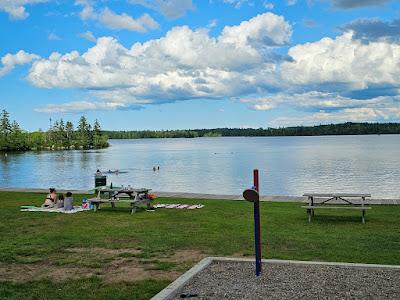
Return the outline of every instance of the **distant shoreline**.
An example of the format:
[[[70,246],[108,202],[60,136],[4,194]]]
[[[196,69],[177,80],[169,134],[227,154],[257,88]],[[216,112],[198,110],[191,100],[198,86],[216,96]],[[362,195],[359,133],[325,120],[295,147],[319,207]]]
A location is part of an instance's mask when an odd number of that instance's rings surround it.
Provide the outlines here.
[[[211,136],[213,137],[208,136],[188,137],[154,137],[132,138],[109,138],[109,142],[111,140],[128,140],[149,139],[188,139],[209,138],[218,138],[225,137],[230,138],[228,137],[234,138],[247,137],[251,138],[252,137],[266,137],[264,138],[273,137],[316,137],[329,136],[333,137],[342,136],[377,136],[384,135],[382,136],[395,135],[400,135],[400,133],[375,134],[371,134],[367,133],[368,134],[335,134],[313,135],[296,135],[274,136],[243,136]],[[91,149],[87,149],[85,150],[89,150]],[[97,149],[93,149],[91,150],[95,150]]]
[[[132,139],[155,138],[186,138],[209,137],[259,137],[294,136],[327,136],[350,135],[373,135],[396,134],[400,134],[400,123],[356,123],[348,122],[346,123],[310,126],[303,126],[276,128],[225,128],[203,129],[173,130],[149,130],[115,131],[102,131],[110,139]]]

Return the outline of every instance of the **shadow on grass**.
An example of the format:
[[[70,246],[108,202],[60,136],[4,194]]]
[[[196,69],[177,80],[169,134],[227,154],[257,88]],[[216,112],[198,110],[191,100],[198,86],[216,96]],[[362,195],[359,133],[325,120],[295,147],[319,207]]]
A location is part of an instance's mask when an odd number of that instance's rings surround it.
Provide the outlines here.
[[[342,216],[334,215],[336,216],[330,215],[314,215],[314,217],[312,217],[311,223],[326,224],[335,224],[344,223],[342,224],[351,223],[358,223],[362,224],[362,220],[361,216]],[[366,222],[368,221],[366,217]]]
[[[132,208],[127,206],[125,207],[114,207],[116,208],[108,207],[102,207],[95,212],[93,211],[91,212],[96,213],[106,212],[109,213],[126,213],[131,214],[131,212]],[[135,210],[137,211],[133,213],[133,215],[139,213],[145,213],[147,212],[145,208],[140,207]]]

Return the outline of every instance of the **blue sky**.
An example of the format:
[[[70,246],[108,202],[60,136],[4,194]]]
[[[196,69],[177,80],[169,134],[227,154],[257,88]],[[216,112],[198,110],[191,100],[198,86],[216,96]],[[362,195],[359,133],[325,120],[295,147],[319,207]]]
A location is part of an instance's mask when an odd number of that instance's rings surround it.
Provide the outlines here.
[[[93,120],[98,117],[105,129],[171,129],[233,127],[259,127],[320,124],[353,121],[381,122],[400,121],[400,5],[398,1],[382,0],[300,0],[277,1],[233,0],[104,0],[100,1],[82,0],[0,0],[0,89],[1,109],[5,109],[27,130],[47,129],[50,118],[77,121],[82,114]]]

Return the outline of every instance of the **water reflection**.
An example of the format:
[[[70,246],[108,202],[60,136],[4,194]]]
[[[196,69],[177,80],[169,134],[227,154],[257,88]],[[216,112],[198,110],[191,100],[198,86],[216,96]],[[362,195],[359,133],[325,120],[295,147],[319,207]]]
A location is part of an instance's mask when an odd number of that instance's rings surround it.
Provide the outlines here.
[[[46,187],[53,186],[61,188],[88,189],[93,187],[93,175],[97,168],[104,171],[117,169],[127,172],[108,175],[108,182],[139,187],[150,187],[156,190],[169,191],[239,194],[246,187],[250,186],[252,181],[251,177],[253,168],[260,169],[262,193],[280,195],[300,195],[306,191],[347,192],[369,192],[376,196],[400,197],[400,188],[397,181],[400,175],[400,135],[384,135],[380,136],[344,136],[314,137],[228,138],[170,139],[130,140],[113,140],[109,149],[88,151],[76,150],[76,151],[9,153],[7,157],[0,155],[0,187]],[[160,171],[153,172],[153,166],[160,166]]]

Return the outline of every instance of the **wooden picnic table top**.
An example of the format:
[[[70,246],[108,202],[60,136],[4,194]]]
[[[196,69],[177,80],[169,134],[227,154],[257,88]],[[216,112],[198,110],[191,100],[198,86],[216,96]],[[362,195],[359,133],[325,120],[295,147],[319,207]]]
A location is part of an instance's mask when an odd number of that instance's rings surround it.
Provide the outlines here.
[[[124,193],[145,193],[151,191],[151,189],[143,188],[136,188],[138,189],[130,188],[99,188],[98,191],[103,192],[107,192]]]
[[[141,202],[149,200],[150,199],[140,199],[142,200],[134,199],[130,199],[122,200],[110,199],[92,198],[87,200],[93,203],[99,203],[97,202],[106,203],[132,203]]]
[[[347,193],[306,193],[302,195],[308,197],[351,197],[349,198],[355,197],[353,198],[360,197],[371,197],[371,194],[367,194]]]

